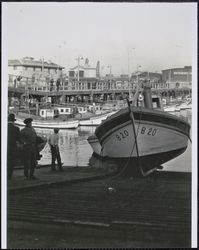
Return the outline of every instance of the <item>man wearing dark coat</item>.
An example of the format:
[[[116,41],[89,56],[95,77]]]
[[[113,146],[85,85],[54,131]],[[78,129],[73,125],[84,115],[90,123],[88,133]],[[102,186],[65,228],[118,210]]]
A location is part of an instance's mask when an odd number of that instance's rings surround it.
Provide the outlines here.
[[[16,164],[17,158],[17,150],[18,146],[20,143],[20,129],[13,123],[16,121],[15,116],[14,114],[9,114],[8,119],[8,124],[7,143],[7,174],[8,180],[11,180],[15,164]]]
[[[23,144],[23,154],[24,172],[24,176],[28,179],[34,180],[37,179],[34,175],[34,171],[36,167],[37,163],[37,151],[36,144],[37,136],[36,132],[32,126],[32,118],[28,118],[24,120],[24,123],[27,125],[21,131],[21,140]]]

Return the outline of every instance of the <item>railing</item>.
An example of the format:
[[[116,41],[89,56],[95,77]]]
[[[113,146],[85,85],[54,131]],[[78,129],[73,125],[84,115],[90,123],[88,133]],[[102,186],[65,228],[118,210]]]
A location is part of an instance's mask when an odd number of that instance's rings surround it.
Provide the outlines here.
[[[84,85],[73,84],[73,85],[69,83],[68,85],[52,86],[37,86],[33,84],[26,84],[23,82],[17,84],[17,86],[14,86],[13,83],[9,82],[8,87],[13,88],[19,91],[23,91],[27,90],[31,91],[46,92],[56,93],[61,92],[69,92],[74,91],[78,93],[87,92],[91,92],[91,94],[96,93],[94,92],[99,92],[103,93],[109,91],[126,91],[133,92],[137,89],[136,88],[135,84],[123,85],[119,85],[113,84],[111,87],[108,82],[104,82],[102,87],[102,84],[90,85],[89,88],[86,84]],[[152,90],[165,90],[174,89],[169,87],[169,85],[162,83],[155,83],[157,84],[152,84]],[[177,89],[185,89],[185,87],[180,87]],[[191,86],[190,89],[191,91]]]

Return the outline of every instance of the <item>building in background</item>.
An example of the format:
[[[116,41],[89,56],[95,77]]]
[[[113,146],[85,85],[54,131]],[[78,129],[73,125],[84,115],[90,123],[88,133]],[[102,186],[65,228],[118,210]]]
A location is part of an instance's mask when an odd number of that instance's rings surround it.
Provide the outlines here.
[[[187,88],[191,89],[192,87],[192,67],[190,66],[186,66],[183,68],[174,68],[163,70],[162,71],[162,79],[163,83],[169,84],[169,88],[173,89],[176,88]]]
[[[176,96],[182,96],[191,94],[191,75],[192,77],[191,66],[186,66],[183,68],[178,68],[163,70],[162,73],[142,71],[138,71],[130,75],[128,74],[122,74],[118,76],[113,75],[111,65],[107,66],[110,70],[109,74],[102,75],[100,71],[100,63],[98,60],[95,67],[91,66],[88,59],[86,57],[84,64],[79,63],[84,59],[78,56],[77,61],[77,65],[66,72],[63,67],[50,61],[36,60],[31,57],[26,57],[19,60],[8,60],[9,85],[8,94],[11,99],[16,97],[22,101],[32,98],[36,98],[40,102],[48,101],[52,103],[81,102],[95,102],[100,101],[124,99],[136,92],[138,80],[141,83],[150,80],[153,93],[160,94],[165,97]]]
[[[21,59],[8,60],[8,68],[9,82],[9,86],[18,87],[22,87],[30,85],[33,86],[34,84],[35,88],[38,88],[45,87],[47,83],[48,84],[53,83],[57,81],[57,79],[62,78],[63,74],[63,69],[65,68],[61,66],[50,61],[38,60],[36,60],[32,57],[25,57]]]
[[[131,80],[134,85],[136,84],[138,80],[141,81],[143,81],[150,80],[150,81],[152,88],[168,88],[168,85],[164,84],[162,80],[162,74],[160,73],[144,71],[138,71],[134,73],[131,76]]]
[[[92,67],[90,66],[88,58],[85,59],[85,61],[84,65],[80,65],[80,57],[77,65],[69,70],[69,77],[70,79],[74,79],[78,80],[78,73],[79,75],[79,80],[81,80],[85,78],[99,78],[100,74],[99,70],[100,66],[100,64],[98,60],[96,67]],[[83,59],[82,57],[81,59]]]
[[[83,65],[80,64],[81,59],[82,60],[84,59],[79,57],[76,59],[78,60],[78,64],[75,67],[71,68],[70,68],[68,76],[68,88],[74,90],[86,90],[97,89],[101,83],[99,82],[100,78],[100,63],[98,60],[96,67],[92,67],[89,63],[89,61],[87,57]]]

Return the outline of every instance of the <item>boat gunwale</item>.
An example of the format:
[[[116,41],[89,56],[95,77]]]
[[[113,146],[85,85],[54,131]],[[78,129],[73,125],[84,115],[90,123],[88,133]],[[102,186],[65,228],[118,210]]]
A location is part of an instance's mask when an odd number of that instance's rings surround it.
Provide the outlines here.
[[[166,127],[170,129],[174,129],[179,132],[180,132],[189,137],[190,125],[188,122],[184,121],[184,119],[178,117],[171,114],[165,113],[161,111],[153,110],[146,109],[142,109],[138,108],[140,109],[133,110],[135,114],[140,116],[140,120],[136,119],[134,120],[141,124],[142,121],[147,122],[151,122],[143,118],[144,114],[145,116],[150,114],[154,115],[153,117],[158,115],[160,117],[158,118],[169,119],[173,121],[171,122],[176,122],[176,124],[172,124],[166,125]],[[104,121],[103,121],[101,125],[97,127],[95,133],[99,140],[101,141],[105,140],[103,138],[107,132],[108,131],[112,129],[113,127],[117,126],[117,127],[122,124],[127,122],[130,123],[130,118],[128,109],[124,109],[122,113],[118,112],[115,114],[109,117]],[[181,123],[186,126],[187,130],[186,132],[185,129],[179,128],[179,123]],[[153,124],[158,124],[159,127],[161,123],[165,127],[165,123],[158,121],[153,122]],[[114,126],[113,124],[114,122],[119,123]],[[124,120],[121,118],[125,118]]]
[[[167,117],[172,119],[173,118],[174,120],[178,120],[183,122],[190,126],[190,124],[185,120],[181,117],[179,117],[164,111],[156,109],[150,109],[142,107],[132,107],[131,105],[131,111],[137,113],[142,112],[144,114],[149,114],[147,113],[154,114],[158,114],[163,117]],[[117,112],[114,114],[108,117],[105,122],[106,122],[111,118],[117,118],[120,114],[121,116],[123,112],[123,114],[129,113],[129,111],[128,107],[123,109],[122,109]],[[121,114],[120,113],[121,111]]]
[[[101,145],[107,138],[108,137],[112,134],[119,129],[120,129],[132,123],[130,122],[132,121],[126,121],[125,123],[118,125],[110,130],[99,139],[98,139],[100,142]],[[185,133],[181,130],[175,128],[175,129],[172,127],[168,125],[160,125],[160,123],[154,123],[153,121],[153,126],[154,125],[156,125],[156,126],[172,130],[173,131],[180,133],[188,137],[189,135]],[[139,125],[139,126],[144,124],[151,125],[152,123],[152,122],[147,121],[141,122],[138,121]],[[96,137],[98,138],[97,135]],[[92,141],[92,138],[91,139]],[[94,141],[94,138],[93,139]]]

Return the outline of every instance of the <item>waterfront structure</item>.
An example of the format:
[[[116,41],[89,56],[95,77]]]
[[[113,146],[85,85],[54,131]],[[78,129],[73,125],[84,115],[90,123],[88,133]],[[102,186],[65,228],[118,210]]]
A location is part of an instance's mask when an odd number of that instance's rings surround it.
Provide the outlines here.
[[[190,66],[184,66],[184,68],[174,68],[163,70],[162,71],[162,79],[163,83],[168,84],[170,89],[177,88],[184,88],[191,89],[192,87],[192,67]]]
[[[179,68],[175,69],[164,70],[160,73],[138,71],[130,75],[113,76],[110,65],[110,73],[103,77],[100,73],[100,61],[97,62],[96,67],[90,66],[88,58],[86,58],[83,66],[80,62],[84,59],[78,56],[77,61],[77,65],[64,74],[64,67],[61,66],[49,61],[47,62],[43,60],[38,61],[31,57],[27,57],[20,60],[9,60],[8,66],[9,70],[8,96],[15,101],[19,101],[20,98],[22,102],[30,98],[35,99],[40,102],[60,103],[77,102],[103,102],[101,101],[124,99],[131,96],[135,92],[138,80],[142,82],[149,80],[151,84],[153,93],[158,94],[165,97],[186,95],[191,93],[191,85],[189,80],[191,79],[191,68],[187,66],[180,70]]]
[[[150,80],[151,86],[151,87],[155,89],[160,88],[166,88],[170,87],[166,83],[164,84],[162,80],[162,74],[160,73],[144,71],[138,71],[136,72],[131,75],[131,79],[134,84],[138,81],[139,78],[139,81],[146,81]]]

